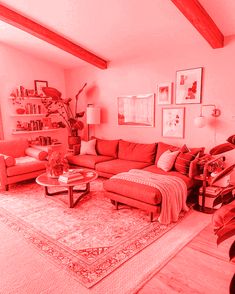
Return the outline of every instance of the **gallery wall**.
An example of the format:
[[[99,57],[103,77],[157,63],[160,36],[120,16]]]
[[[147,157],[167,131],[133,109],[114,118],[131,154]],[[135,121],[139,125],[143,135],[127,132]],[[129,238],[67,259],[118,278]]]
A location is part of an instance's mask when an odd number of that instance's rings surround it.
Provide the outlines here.
[[[109,66],[107,70],[101,70],[89,65],[65,71],[65,75],[67,94],[73,96],[80,84],[81,86],[84,82],[88,83],[82,107],[87,103],[92,103],[101,107],[101,124],[95,127],[96,136],[110,139],[121,138],[127,140],[138,142],[150,142],[162,141],[174,144],[181,144],[185,143],[192,147],[206,146],[207,150],[213,146],[225,142],[227,137],[235,133],[235,100],[234,96],[235,70],[235,61],[234,57],[235,47],[235,36],[225,38],[225,48],[217,49],[212,49],[205,41],[199,46],[196,44],[183,48],[179,45],[173,48],[166,48],[165,52],[153,52],[150,54],[144,54],[137,58],[110,62]],[[203,114],[208,117],[207,125],[203,128],[196,128],[193,123],[194,118],[200,114],[200,104],[189,104],[175,105],[175,87],[173,87],[173,104],[164,106],[155,103],[155,127],[151,128],[144,127],[122,126],[118,126],[117,113],[117,96],[151,93],[157,93],[157,85],[160,83],[171,82],[175,83],[176,71],[193,68],[203,67],[202,90],[202,104],[215,104],[221,111],[221,116],[215,121],[211,114],[213,107],[203,107]],[[185,107],[185,134],[184,138],[166,138],[162,136],[162,107]]]
[[[58,131],[47,133],[37,133],[22,135],[12,135],[12,129],[14,129],[16,125],[17,118],[11,116],[12,113],[11,108],[11,101],[9,98],[12,91],[13,90],[21,85],[28,89],[34,89],[34,80],[41,80],[48,81],[48,85],[59,89],[63,94],[65,91],[64,70],[60,67],[54,64],[43,61],[13,48],[0,43],[0,99],[2,118],[2,126],[4,135],[4,139],[8,139],[25,137],[34,139],[36,137],[40,135],[49,136],[56,138],[60,140],[64,140],[64,128]]]

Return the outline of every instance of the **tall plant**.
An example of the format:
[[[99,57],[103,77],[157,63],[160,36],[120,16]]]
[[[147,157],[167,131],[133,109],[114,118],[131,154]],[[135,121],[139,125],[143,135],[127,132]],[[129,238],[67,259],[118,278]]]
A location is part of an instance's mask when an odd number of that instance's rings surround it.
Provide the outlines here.
[[[235,236],[235,200],[229,204],[225,205],[218,210],[214,215],[213,220],[214,227],[214,231],[217,236],[217,243],[218,245],[227,239]],[[235,240],[234,240],[229,250],[229,253],[230,261],[235,262]],[[235,292],[235,274],[234,274],[230,284],[230,294],[234,294]]]
[[[87,85],[87,83],[85,83],[75,96],[74,111],[73,110],[71,105],[72,99],[73,98],[61,98],[62,94],[56,88],[48,87],[43,87],[42,90],[46,96],[45,98],[42,98],[42,102],[44,105],[46,109],[46,116],[48,117],[53,114],[58,114],[63,120],[71,136],[76,136],[78,135],[78,131],[83,129],[84,125],[80,118],[84,116],[85,112],[86,111],[78,112],[78,102],[79,96]],[[47,98],[49,97],[50,99]]]

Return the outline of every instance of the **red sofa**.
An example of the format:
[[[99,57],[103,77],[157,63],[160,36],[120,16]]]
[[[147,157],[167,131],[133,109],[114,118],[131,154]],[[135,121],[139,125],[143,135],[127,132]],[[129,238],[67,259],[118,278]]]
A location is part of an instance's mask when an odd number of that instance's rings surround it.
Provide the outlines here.
[[[130,142],[123,140],[112,140],[96,139],[96,149],[97,155],[85,154],[81,155],[68,156],[68,160],[70,164],[94,169],[98,172],[99,176],[109,178],[114,175],[134,169],[141,169],[159,174],[171,175],[179,177],[187,184],[188,194],[192,191],[195,183],[193,179],[193,175],[196,169],[196,163],[197,159],[191,160],[188,173],[184,174],[174,169],[167,172],[156,166],[161,154],[167,150],[175,151],[176,150],[185,151],[185,146],[182,148],[161,142],[149,144],[145,144]],[[137,183],[129,182],[124,180],[112,178],[104,182],[104,187],[106,191],[106,195],[118,205],[118,203],[123,203],[149,211],[152,220],[153,215],[152,213],[157,211],[158,207],[161,202],[161,193],[155,188]],[[195,153],[193,154],[203,153],[204,148],[194,148],[189,150]]]

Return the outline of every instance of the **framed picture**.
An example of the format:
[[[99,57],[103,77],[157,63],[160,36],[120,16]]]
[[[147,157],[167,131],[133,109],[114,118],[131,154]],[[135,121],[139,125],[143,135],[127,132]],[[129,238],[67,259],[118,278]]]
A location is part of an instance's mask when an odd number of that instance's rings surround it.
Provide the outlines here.
[[[128,96],[118,97],[118,125],[144,126],[149,127],[153,127],[154,125],[154,94],[152,93],[150,94],[139,95],[133,96]]]
[[[186,108],[182,107],[174,108],[163,108],[162,111],[162,136],[165,137],[169,137],[184,138],[184,134],[185,114],[185,109]]]
[[[36,95],[41,97],[45,96],[44,92],[42,91],[42,87],[48,87],[48,83],[47,81],[35,80],[34,83],[35,87],[35,91]]]
[[[159,104],[171,104],[172,100],[172,83],[163,83],[158,85],[157,98],[158,105]]]
[[[195,68],[193,69],[181,70],[176,72],[176,92],[175,94],[176,104],[194,104],[201,103],[201,98],[202,76],[202,68]]]

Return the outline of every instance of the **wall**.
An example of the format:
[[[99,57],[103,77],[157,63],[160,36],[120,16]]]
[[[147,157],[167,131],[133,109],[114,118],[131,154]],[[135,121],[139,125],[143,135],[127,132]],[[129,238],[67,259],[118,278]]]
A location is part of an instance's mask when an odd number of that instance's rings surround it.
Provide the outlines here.
[[[10,116],[11,112],[11,100],[8,99],[13,89],[21,85],[28,89],[34,89],[34,80],[44,80],[48,81],[48,85],[57,88],[64,93],[65,91],[64,70],[56,65],[45,62],[13,48],[0,43],[0,62],[1,66],[0,71],[0,99],[2,118],[4,137],[4,139],[19,138],[26,135],[12,135],[11,132],[13,128],[15,128],[17,119]],[[40,135],[55,137],[64,140],[64,135],[65,129],[61,129],[58,131],[47,133],[35,133],[30,135],[30,138],[34,138]]]
[[[235,120],[231,117],[235,115],[234,82],[234,77],[235,61],[234,57],[235,47],[235,37],[232,36],[225,39],[225,47],[220,49],[212,49],[206,42],[201,46],[193,46],[185,48],[177,46],[172,49],[167,47],[164,53],[144,54],[138,58],[126,60],[125,62],[111,62],[107,70],[100,70],[87,64],[87,66],[65,71],[66,83],[66,89],[70,95],[76,92],[77,87],[87,81],[88,85],[83,102],[83,106],[87,103],[93,103],[102,107],[102,125],[94,127],[97,137],[110,138],[119,138],[139,142],[150,142],[163,141],[178,144],[186,143],[190,146],[206,146],[208,149],[220,143],[224,143],[227,137],[235,132]],[[202,104],[215,104],[222,112],[221,116],[218,118],[215,126],[210,118],[207,126],[201,129],[197,128],[193,125],[193,120],[195,116],[199,115],[200,109],[200,104],[182,105],[176,106],[184,106],[186,110],[185,125],[185,139],[162,138],[161,133],[161,112],[162,106],[156,104],[155,109],[155,128],[149,128],[122,126],[118,126],[117,121],[117,97],[120,95],[129,95],[134,94],[156,92],[158,83],[171,82],[175,82],[175,74],[177,70],[192,68],[203,67],[202,100]],[[204,108],[202,112],[206,115],[210,115],[212,108]]]

